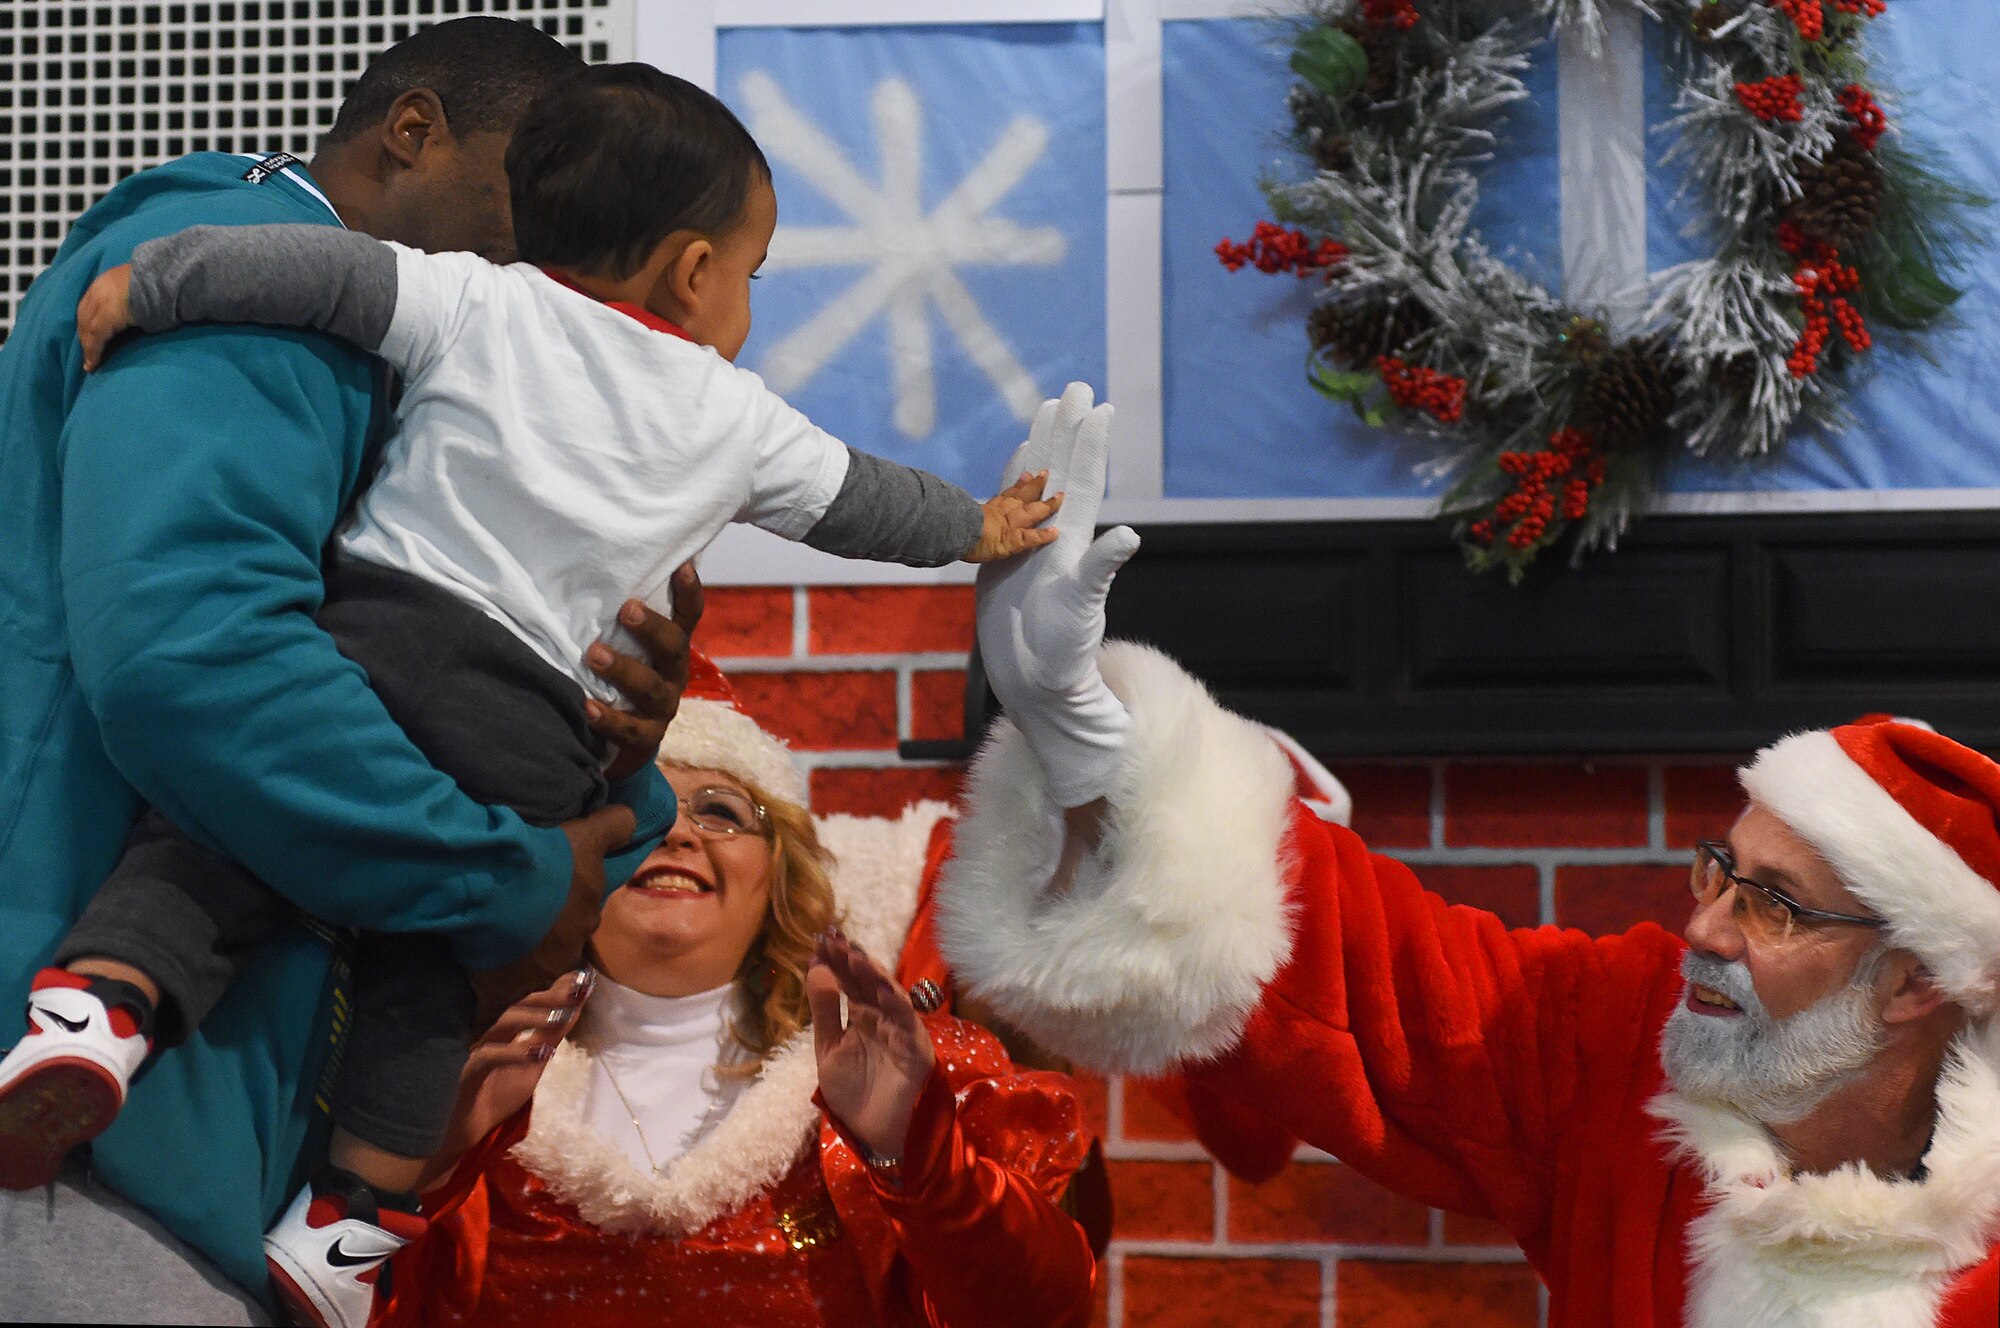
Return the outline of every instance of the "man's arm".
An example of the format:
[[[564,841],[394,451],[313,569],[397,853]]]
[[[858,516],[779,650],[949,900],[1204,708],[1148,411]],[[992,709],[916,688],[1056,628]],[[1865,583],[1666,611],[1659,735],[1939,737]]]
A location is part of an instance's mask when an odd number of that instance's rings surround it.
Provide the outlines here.
[[[1010,470],[1047,468],[1071,498],[1071,525],[1053,547],[980,575],[978,614],[982,659],[1007,715],[972,768],[954,856],[937,885],[939,943],[970,994],[1041,1045],[1094,1069],[1182,1076],[1189,1099],[1266,1124],[1250,1162],[1266,1167],[1286,1134],[1331,1150],[1381,1183],[1433,1205],[1494,1214],[1525,1240],[1541,1229],[1578,1088],[1597,1068],[1602,1093],[1642,1091],[1652,1036],[1676,986],[1677,944],[1655,927],[1599,942],[1569,931],[1508,932],[1492,915],[1449,906],[1423,890],[1402,864],[1372,856],[1348,830],[1326,824],[1296,800],[1290,761],[1262,728],[1225,710],[1172,660],[1141,646],[1104,642],[1103,599],[1138,539],[1126,530],[1088,538],[1103,487],[1107,423],[1080,384],[1044,407]]]
[[[1102,804],[1062,810],[1019,729],[1004,720],[972,769],[953,858],[938,883],[940,945],[969,993],[1041,1045],[1092,1069],[1180,1077],[1191,1088],[1335,1154],[1382,1184],[1432,1205],[1492,1214],[1525,1239],[1546,1216],[1559,1151],[1593,1072],[1603,1092],[1618,1092],[1652,1063],[1650,1041],[1677,986],[1677,944],[1655,927],[1597,941],[1570,930],[1509,931],[1491,914],[1445,904],[1398,862],[1372,855],[1350,831],[1325,823],[1292,798],[1290,764],[1260,728],[1223,709],[1169,659],[1143,647],[1112,643],[1101,656],[1105,678],[1132,715],[1123,754]]]
[[[61,571],[76,682],[99,721],[108,754],[126,778],[175,822],[234,857],[324,921],[385,930],[434,929],[449,934],[466,964],[479,969],[513,960],[544,934],[570,890],[571,858],[567,837],[473,802],[424,760],[312,618],[322,595],[318,557],[355,477],[359,449],[339,446],[363,428],[365,363],[309,336],[195,327],[134,344],[82,385],[64,431]]]

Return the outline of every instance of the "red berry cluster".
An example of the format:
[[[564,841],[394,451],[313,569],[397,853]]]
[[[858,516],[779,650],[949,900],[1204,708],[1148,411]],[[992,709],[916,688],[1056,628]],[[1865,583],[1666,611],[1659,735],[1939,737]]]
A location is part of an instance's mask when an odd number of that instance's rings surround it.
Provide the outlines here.
[[[1420,17],[1411,0],[1361,0],[1363,16],[1369,24],[1377,26],[1392,26],[1402,29],[1413,27]]]
[[[1774,0],[1775,5],[1790,18],[1798,29],[1802,38],[1808,42],[1819,42],[1824,34],[1824,13],[1821,0]]]
[[[1393,401],[1400,407],[1426,410],[1442,423],[1457,423],[1462,417],[1466,391],[1466,380],[1425,366],[1413,366],[1396,357],[1382,356],[1377,359],[1377,368]]]
[[[1836,9],[1848,14],[1875,18],[1885,12],[1888,0],[1833,0]]]
[[[1806,324],[1786,363],[1793,377],[1805,378],[1819,371],[1819,357],[1829,343],[1836,325],[1848,348],[1859,354],[1871,348],[1873,339],[1860,312],[1844,296],[1860,287],[1857,269],[1838,261],[1837,251],[1830,245],[1807,239],[1791,222],[1780,222],[1777,241],[1782,249],[1797,260],[1793,278]]]
[[[1796,73],[1772,76],[1754,83],[1739,82],[1734,85],[1735,94],[1745,107],[1759,119],[1798,122],[1802,117],[1801,93],[1803,89],[1803,77]]]
[[[1345,246],[1330,238],[1322,238],[1316,246],[1298,229],[1287,230],[1270,221],[1259,221],[1249,242],[1240,245],[1225,238],[1214,247],[1218,258],[1233,273],[1248,264],[1265,273],[1294,270],[1302,280],[1312,271],[1330,267],[1348,254]]]
[[[1469,525],[1467,534],[1479,544],[1490,544],[1498,530],[1511,526],[1504,539],[1511,548],[1524,551],[1541,541],[1558,513],[1564,522],[1578,521],[1587,513],[1590,498],[1606,477],[1604,457],[1594,453],[1594,439],[1581,429],[1562,428],[1551,435],[1549,449],[1537,452],[1506,451],[1496,459],[1501,472],[1515,477],[1514,488],[1496,503],[1491,515]]]
[[[1849,116],[1857,125],[1853,136],[1863,149],[1872,152],[1886,128],[1886,115],[1867,90],[1858,84],[1849,84],[1840,90],[1840,101]]]

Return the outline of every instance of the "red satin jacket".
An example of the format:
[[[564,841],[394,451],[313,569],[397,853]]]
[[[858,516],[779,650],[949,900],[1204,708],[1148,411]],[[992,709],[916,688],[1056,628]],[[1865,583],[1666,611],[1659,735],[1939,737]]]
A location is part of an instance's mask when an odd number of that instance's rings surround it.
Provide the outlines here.
[[[1087,1153],[1091,1137],[1067,1077],[1013,1068],[996,1038],[970,1023],[935,1015],[928,1019],[939,1062],[915,1109],[899,1188],[880,1181],[824,1111],[816,1138],[776,1184],[692,1234],[612,1234],[594,1227],[510,1152],[528,1134],[532,1105],[502,1124],[463,1160],[434,1214],[430,1233],[394,1261],[390,1301],[376,1322],[384,1328],[539,1328],[560,1320],[607,1328],[652,1328],[685,1321],[709,1328],[795,1328],[927,1325],[933,1328],[1082,1325],[1091,1317],[1094,1262],[1081,1229],[1053,1203]]]

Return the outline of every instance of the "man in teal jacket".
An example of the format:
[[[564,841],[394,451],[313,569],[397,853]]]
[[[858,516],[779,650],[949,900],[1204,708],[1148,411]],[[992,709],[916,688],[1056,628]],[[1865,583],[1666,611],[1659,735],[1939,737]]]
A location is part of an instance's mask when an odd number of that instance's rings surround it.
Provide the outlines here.
[[[312,165],[203,153],[129,178],[78,221],[54,262],[28,292],[0,359],[0,1012],[21,1009],[30,980],[110,868],[143,801],[247,866],[304,910],[187,1043],[160,1056],[90,1155],[96,1180],[137,1204],[247,1289],[265,1290],[260,1237],[309,1167],[319,1084],[338,1036],[338,947],[304,913],[337,927],[443,932],[470,969],[510,968],[523,984],[548,965],[524,958],[560,918],[573,945],[592,923],[606,854],[640,828],[639,851],[672,817],[671,795],[653,770],[616,789],[618,805],[558,832],[473,802],[423,759],[311,617],[321,598],[320,553],[360,483],[387,409],[372,360],[325,337],[225,326],[197,327],[135,342],[86,379],[74,335],[74,308],[86,284],[145,240],[196,224],[308,222],[348,226],[419,247],[512,256],[502,157],[514,123],[532,95],[577,64],[557,43],[515,22],[479,17],[428,28],[378,59],[359,82]],[[607,716],[606,732],[655,741],[677,698],[665,654],[654,671],[622,658],[603,671],[633,695],[639,716]],[[117,1279],[116,1252],[57,1234],[48,1245],[76,1261],[45,1278]],[[663,647],[678,629],[649,618],[640,637]]]

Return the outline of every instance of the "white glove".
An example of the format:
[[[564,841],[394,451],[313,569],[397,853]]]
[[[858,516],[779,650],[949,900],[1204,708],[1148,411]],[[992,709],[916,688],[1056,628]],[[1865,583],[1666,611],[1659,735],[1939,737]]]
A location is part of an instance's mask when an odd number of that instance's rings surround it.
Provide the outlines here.
[[[1096,661],[1105,631],[1104,605],[1114,575],[1140,545],[1138,534],[1122,526],[1091,542],[1105,485],[1112,406],[1095,406],[1089,386],[1071,382],[1059,401],[1046,401],[1037,413],[1027,442],[1015,454],[1001,482],[1003,488],[1023,472],[1050,471],[1048,489],[1065,493],[1058,540],[1023,556],[981,566],[977,580],[977,627],[982,663],[993,692],[1036,756],[1055,802],[1063,808],[1080,806],[1109,794],[1123,755],[1131,717],[1103,680]]]

